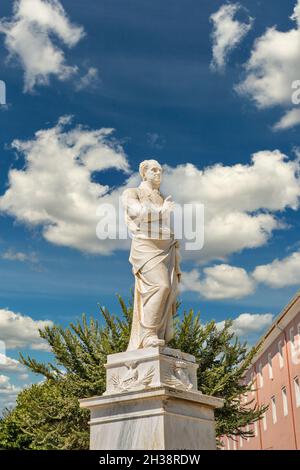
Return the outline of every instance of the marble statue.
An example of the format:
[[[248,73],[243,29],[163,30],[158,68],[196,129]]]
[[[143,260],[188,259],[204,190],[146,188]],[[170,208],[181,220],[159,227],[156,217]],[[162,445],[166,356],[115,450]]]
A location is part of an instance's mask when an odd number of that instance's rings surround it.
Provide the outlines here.
[[[106,372],[106,390],[101,396],[91,397],[80,400],[81,408],[90,409],[90,450],[216,450],[216,437],[214,411],[225,404],[222,399],[202,394],[198,389],[198,379],[197,372],[199,365],[194,356],[178,349],[173,349],[166,345],[173,337],[173,319],[176,308],[176,297],[181,275],[179,265],[179,246],[171,228],[171,215],[176,209],[170,196],[164,197],[160,191],[162,168],[156,160],[147,160],[140,163],[140,174],[143,180],[137,188],[126,189],[122,196],[125,213],[125,219],[132,237],[130,261],[135,279],[135,288],[133,318],[130,340],[127,351],[107,355]]]
[[[179,243],[174,237],[170,224],[170,216],[174,206],[171,196],[165,198],[160,191],[162,172],[162,166],[155,160],[145,160],[140,165],[140,173],[142,181],[138,188],[132,188],[125,190],[122,196],[122,200],[125,211],[125,219],[132,238],[130,261],[135,279],[134,306],[132,327],[128,350],[133,350],[159,346],[163,346],[173,338],[173,317],[176,310],[176,298],[181,275],[179,264]]]

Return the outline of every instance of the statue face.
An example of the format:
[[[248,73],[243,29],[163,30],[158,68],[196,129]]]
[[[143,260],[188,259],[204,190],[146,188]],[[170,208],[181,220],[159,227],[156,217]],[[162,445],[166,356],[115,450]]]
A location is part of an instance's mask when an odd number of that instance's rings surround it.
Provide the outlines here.
[[[159,187],[161,182],[162,172],[162,171],[161,167],[154,164],[152,165],[150,165],[145,172],[144,177],[145,180],[149,182],[155,187]]]

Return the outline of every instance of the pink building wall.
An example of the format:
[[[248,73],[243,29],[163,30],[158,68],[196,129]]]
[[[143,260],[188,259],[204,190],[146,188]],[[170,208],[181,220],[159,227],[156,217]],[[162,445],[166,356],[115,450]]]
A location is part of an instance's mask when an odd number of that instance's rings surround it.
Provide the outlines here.
[[[225,450],[291,450],[300,449],[300,291],[277,318],[264,337],[261,349],[247,373],[246,381],[249,383],[254,380],[256,390],[252,392],[245,398],[245,402],[255,398],[256,403],[270,405],[264,419],[251,426],[251,429],[255,430],[255,437],[244,440],[237,437],[236,442],[231,438],[224,437],[223,441]]]

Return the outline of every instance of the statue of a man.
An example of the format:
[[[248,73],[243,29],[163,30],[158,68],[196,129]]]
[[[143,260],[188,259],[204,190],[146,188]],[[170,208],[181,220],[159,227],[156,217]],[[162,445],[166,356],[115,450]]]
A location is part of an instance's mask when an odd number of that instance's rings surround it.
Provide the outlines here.
[[[140,165],[140,174],[143,180],[139,187],[125,190],[122,199],[125,210],[125,219],[132,236],[132,243],[129,261],[132,265],[135,279],[134,307],[131,334],[128,350],[164,345],[173,338],[173,319],[176,309],[176,297],[181,274],[179,266],[179,246],[170,227],[170,214],[173,209],[173,203],[170,196],[166,198],[159,192],[162,174],[162,166],[155,160],[145,160]]]

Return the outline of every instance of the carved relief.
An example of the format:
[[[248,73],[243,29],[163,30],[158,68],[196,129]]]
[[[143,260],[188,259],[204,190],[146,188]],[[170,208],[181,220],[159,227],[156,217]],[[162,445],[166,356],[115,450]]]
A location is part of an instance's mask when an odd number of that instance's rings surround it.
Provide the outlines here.
[[[145,388],[150,385],[151,382],[154,375],[155,370],[153,366],[148,369],[143,375],[138,371],[136,362],[132,362],[130,363],[124,363],[128,370],[122,378],[118,375],[113,375],[110,381],[115,391],[127,391],[132,389],[141,388]]]
[[[190,379],[188,371],[188,367],[186,363],[182,361],[176,361],[172,366],[170,373],[166,374],[164,378],[164,383],[172,387],[179,388],[186,390],[190,390],[194,387]]]

